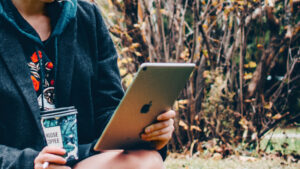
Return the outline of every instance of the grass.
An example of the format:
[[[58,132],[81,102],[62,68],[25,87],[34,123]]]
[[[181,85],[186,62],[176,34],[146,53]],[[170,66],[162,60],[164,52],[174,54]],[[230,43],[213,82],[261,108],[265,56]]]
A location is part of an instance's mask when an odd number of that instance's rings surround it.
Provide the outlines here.
[[[283,153],[284,154],[289,154],[293,153],[300,154],[300,127],[296,127],[298,128],[284,129],[277,129],[273,132],[274,131],[271,131],[265,135],[265,136],[261,142],[261,149],[265,149],[267,145],[267,147],[266,152],[270,153],[279,151]],[[282,148],[285,146],[286,146],[286,148]]]
[[[183,155],[177,156],[179,157],[170,155],[166,160],[165,164],[167,169],[300,169],[300,160],[296,163],[291,162],[291,160],[285,160],[274,155],[270,155],[267,157],[258,158],[250,157],[241,157],[233,156],[226,159],[216,160],[212,158],[207,158],[209,159],[198,157],[188,158]],[[261,142],[261,150],[266,148],[266,152],[272,154],[279,152],[283,154],[290,154],[292,153],[300,155],[300,127],[295,128],[287,129],[276,129],[275,131],[271,131],[265,135]]]
[[[180,159],[176,159],[170,158],[168,157],[165,163],[166,167],[166,169],[299,169],[300,167],[300,163],[288,163],[282,159],[275,159],[273,160],[260,158],[262,159],[255,158],[255,160],[251,161],[242,161],[238,158],[231,158],[219,160],[215,160],[211,158],[209,159],[204,159],[193,157],[195,158]]]

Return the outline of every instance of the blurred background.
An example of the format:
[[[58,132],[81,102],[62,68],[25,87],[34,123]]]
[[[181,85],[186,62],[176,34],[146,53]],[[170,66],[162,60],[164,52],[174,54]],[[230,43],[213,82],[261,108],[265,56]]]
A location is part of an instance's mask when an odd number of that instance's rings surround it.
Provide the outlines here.
[[[300,167],[300,72],[300,0],[156,0],[96,0],[102,12],[120,56],[119,63],[123,86],[126,90],[140,64],[146,62],[177,62],[196,63],[197,69],[174,105],[177,115],[175,122],[175,132],[169,146],[169,159],[184,159],[176,164],[169,160],[168,168],[193,168],[195,161],[191,162],[185,160],[189,158],[214,159],[230,159],[234,157],[240,161],[246,162],[254,160],[258,166],[252,166],[258,168],[264,168],[265,162],[255,161],[259,158],[279,158],[279,167],[289,166]],[[206,160],[198,162],[202,164],[210,163]]]

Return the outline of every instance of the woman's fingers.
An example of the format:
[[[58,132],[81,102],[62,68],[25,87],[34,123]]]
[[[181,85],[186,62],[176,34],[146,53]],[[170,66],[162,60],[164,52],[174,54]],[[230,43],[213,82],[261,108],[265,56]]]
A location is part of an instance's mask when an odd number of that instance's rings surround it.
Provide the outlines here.
[[[169,119],[169,120],[156,123],[149,126],[145,129],[145,134],[148,134],[158,130],[160,130],[164,128],[166,128],[170,126],[173,126],[174,122],[174,121],[173,119]]]
[[[156,149],[159,150],[166,146],[171,138],[172,138],[172,133],[166,133],[166,134],[155,136],[148,139],[147,141],[152,141],[155,146]]]
[[[175,118],[176,114],[175,111],[171,110],[168,111],[159,115],[157,118],[158,121],[164,121]]]
[[[142,134],[141,136],[143,140],[148,141],[152,140],[153,137],[155,137],[169,133],[172,133],[174,131],[174,127],[175,126],[171,125],[165,128],[163,128],[159,130],[157,130],[147,134]]]
[[[48,169],[71,169],[71,167],[59,165],[54,164],[50,164],[47,168]],[[35,164],[35,169],[43,169],[43,164],[37,164],[36,166]]]
[[[63,165],[66,164],[66,160],[62,157],[57,155],[46,153],[41,153],[36,159],[36,163],[42,163],[47,162],[57,164]]]
[[[157,117],[158,122],[149,126],[145,128],[145,132],[141,135],[141,138],[145,141],[150,141],[154,143],[156,149],[159,150],[166,146],[171,138],[174,130],[174,119],[176,114],[175,111],[171,110],[168,111],[164,113],[163,113]]]
[[[44,148],[35,159],[34,162],[34,168],[37,169],[41,169],[43,168],[43,164],[46,162],[50,163],[50,165],[46,168],[48,169],[52,169],[50,168],[57,169],[71,169],[69,168],[65,168],[68,166],[63,166],[61,165],[65,165],[67,161],[62,157],[66,152],[64,149],[56,147],[52,147],[48,146]]]
[[[41,152],[42,153],[46,153],[60,155],[64,155],[66,152],[67,151],[62,148],[52,146],[48,146],[44,148]]]
[[[148,139],[147,141],[169,141],[172,137],[172,133],[165,133],[165,134],[154,136]]]

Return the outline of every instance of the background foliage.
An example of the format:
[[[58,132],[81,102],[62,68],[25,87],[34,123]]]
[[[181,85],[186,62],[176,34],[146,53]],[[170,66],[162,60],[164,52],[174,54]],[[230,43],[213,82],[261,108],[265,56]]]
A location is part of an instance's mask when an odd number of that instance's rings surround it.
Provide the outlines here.
[[[197,69],[174,105],[174,109],[178,112],[175,125],[175,134],[169,146],[172,151],[182,151],[192,153],[207,150],[220,153],[225,156],[233,153],[237,150],[255,150],[260,151],[265,148],[260,146],[260,141],[263,135],[270,130],[282,125],[290,124],[299,122],[300,110],[300,76],[299,72],[300,54],[300,0],[294,0],[159,0],[99,0],[98,3],[103,13],[120,55],[119,65],[125,90],[130,83],[140,64],[144,62],[183,62],[196,63]]]

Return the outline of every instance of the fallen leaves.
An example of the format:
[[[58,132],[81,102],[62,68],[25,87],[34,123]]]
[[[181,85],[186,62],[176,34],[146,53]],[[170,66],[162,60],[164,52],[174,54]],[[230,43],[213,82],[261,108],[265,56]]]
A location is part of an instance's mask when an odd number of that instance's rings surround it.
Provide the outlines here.
[[[189,127],[184,121],[180,120],[179,122],[179,126],[181,126],[184,130],[188,130],[189,128]],[[191,125],[190,130],[191,131],[195,130],[199,132],[203,131],[201,130],[200,127],[193,125]]]
[[[242,162],[253,162],[258,161],[258,159],[254,157],[243,156],[239,156],[238,159]]]
[[[266,109],[271,110],[271,109],[273,105],[273,103],[271,102],[269,102],[265,104],[264,107]]]
[[[218,153],[214,153],[212,159],[217,160],[221,160],[223,158],[222,154]]]
[[[279,113],[276,114],[276,115],[272,117],[272,119],[277,120],[281,119],[282,117],[283,116]]]
[[[251,60],[248,64],[244,64],[244,68],[256,68],[257,66],[256,62],[252,61]]]

